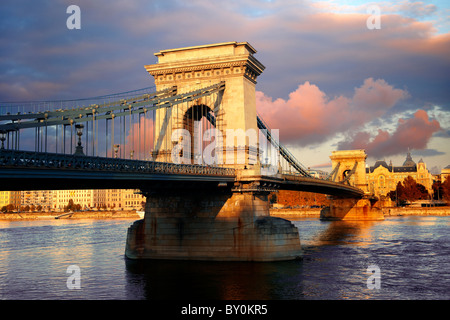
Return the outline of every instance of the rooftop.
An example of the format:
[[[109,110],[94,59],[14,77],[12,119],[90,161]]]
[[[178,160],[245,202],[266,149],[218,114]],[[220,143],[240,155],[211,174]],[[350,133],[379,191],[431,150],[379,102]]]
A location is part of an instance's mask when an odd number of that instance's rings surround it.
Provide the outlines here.
[[[381,166],[385,168],[391,172],[416,172],[417,170],[417,166],[416,164],[412,159],[411,155],[408,151],[406,159],[402,166],[394,166],[393,167],[392,162],[388,165],[385,160],[377,160],[374,165],[375,166],[367,167],[366,169],[366,173],[368,173],[372,172],[377,168]],[[423,162],[422,158],[419,162],[419,163],[423,163]]]

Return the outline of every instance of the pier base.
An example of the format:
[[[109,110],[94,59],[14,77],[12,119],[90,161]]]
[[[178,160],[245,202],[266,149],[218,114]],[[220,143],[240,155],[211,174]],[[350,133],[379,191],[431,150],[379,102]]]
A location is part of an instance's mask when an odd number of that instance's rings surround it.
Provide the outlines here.
[[[208,193],[185,194],[147,194],[145,219],[135,222],[128,230],[125,256],[131,259],[166,259],[232,261],[274,261],[295,259],[301,257],[301,249],[298,229],[288,220],[269,216],[269,206],[267,195],[256,192],[234,193],[222,193],[209,191]]]
[[[350,199],[334,198],[331,202],[330,208],[329,206],[321,210],[320,217],[321,220],[356,220],[360,221],[379,220],[384,220],[384,215],[381,208],[380,209],[379,203],[367,198],[359,199]]]

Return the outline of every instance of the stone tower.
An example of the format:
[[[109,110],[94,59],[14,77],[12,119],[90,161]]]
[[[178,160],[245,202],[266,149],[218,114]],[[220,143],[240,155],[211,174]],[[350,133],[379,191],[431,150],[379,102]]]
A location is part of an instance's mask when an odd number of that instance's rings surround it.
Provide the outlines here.
[[[363,189],[364,191],[368,191],[366,179],[365,169],[366,165],[366,160],[367,156],[364,150],[343,150],[341,151],[333,151],[330,157],[332,161],[332,167],[333,169],[339,166],[336,175],[335,181],[343,181],[353,170],[353,172],[348,180],[351,185]]]
[[[208,45],[166,50],[162,50],[154,54],[158,59],[158,63],[145,66],[146,70],[154,77],[157,91],[175,86],[178,94],[187,92],[224,82],[226,90],[212,97],[204,97],[195,101],[175,106],[169,109],[161,109],[156,111],[155,128],[155,147],[154,156],[156,160],[165,161],[170,161],[169,156],[173,147],[172,143],[161,143],[161,141],[172,141],[171,135],[175,129],[187,129],[190,133],[193,142],[195,121],[203,121],[211,115],[214,117],[215,127],[220,131],[227,154],[232,159],[223,159],[223,163],[227,163],[239,168],[256,162],[258,142],[244,133],[252,132],[258,137],[255,90],[256,78],[262,73],[265,68],[253,55],[257,52],[248,42],[228,42]],[[201,154],[201,150],[192,149],[192,153]],[[192,155],[193,164],[196,161]]]

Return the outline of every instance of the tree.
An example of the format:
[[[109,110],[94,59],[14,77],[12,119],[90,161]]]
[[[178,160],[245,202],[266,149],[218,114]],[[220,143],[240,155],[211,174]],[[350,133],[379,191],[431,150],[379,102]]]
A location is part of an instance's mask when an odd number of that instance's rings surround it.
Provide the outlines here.
[[[433,200],[441,200],[443,197],[443,190],[442,183],[439,181],[434,181],[432,186],[433,194]]]
[[[404,182],[398,182],[396,190],[389,192],[388,196],[390,196],[391,200],[395,201],[399,204],[404,204],[408,201],[425,200],[429,199],[429,195],[427,189],[422,184],[418,184],[411,176],[409,176],[402,181]]]
[[[446,201],[450,201],[450,177],[449,177],[441,184],[442,188],[442,196]]]
[[[69,199],[68,204],[69,205],[65,206],[64,210],[67,212],[68,211],[74,211],[76,208],[72,199]]]
[[[395,190],[391,191],[387,194],[391,199],[393,201],[397,203],[397,205],[398,205],[402,206],[406,204],[407,200],[406,199],[405,193],[405,189],[401,182],[398,182]]]

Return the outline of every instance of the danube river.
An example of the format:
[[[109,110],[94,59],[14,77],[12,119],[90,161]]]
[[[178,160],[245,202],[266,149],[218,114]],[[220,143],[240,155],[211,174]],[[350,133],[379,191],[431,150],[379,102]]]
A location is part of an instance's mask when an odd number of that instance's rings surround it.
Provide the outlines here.
[[[72,220],[0,221],[0,299],[12,300],[79,299],[221,299],[230,300],[234,299],[257,300],[273,299],[284,300],[309,299],[432,299],[437,300],[450,299],[450,216],[403,216],[389,217],[384,221],[372,222],[324,222],[315,217],[293,221],[299,230],[304,255],[302,260],[271,263],[156,261],[141,262],[127,261],[124,257],[126,230],[134,220]],[[368,273],[368,267],[375,267],[378,273]]]

